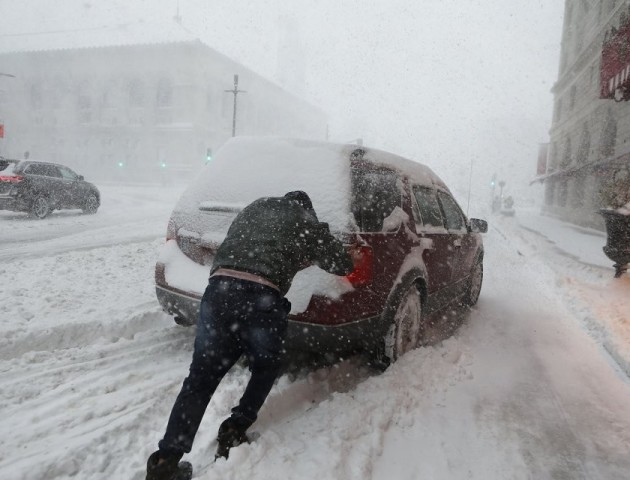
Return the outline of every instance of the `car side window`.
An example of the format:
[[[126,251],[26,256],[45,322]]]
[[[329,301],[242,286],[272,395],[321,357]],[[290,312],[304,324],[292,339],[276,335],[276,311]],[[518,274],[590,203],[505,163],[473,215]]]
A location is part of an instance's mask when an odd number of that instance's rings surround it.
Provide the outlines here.
[[[43,168],[41,168],[45,166],[38,164],[29,164],[25,169],[25,173],[33,175],[45,175]]]
[[[78,177],[74,172],[69,169],[65,167],[59,166],[58,169],[61,173],[62,177],[67,180],[76,180]]]
[[[449,231],[466,231],[466,222],[462,212],[454,199],[449,195],[439,190],[438,195],[444,213],[446,226]]]
[[[43,175],[50,177],[57,178],[61,178],[62,176],[57,167],[53,165],[42,165],[43,169]]]
[[[420,222],[426,227],[443,228],[444,224],[438,202],[434,190],[430,188],[418,186],[414,186],[412,188],[420,216]]]

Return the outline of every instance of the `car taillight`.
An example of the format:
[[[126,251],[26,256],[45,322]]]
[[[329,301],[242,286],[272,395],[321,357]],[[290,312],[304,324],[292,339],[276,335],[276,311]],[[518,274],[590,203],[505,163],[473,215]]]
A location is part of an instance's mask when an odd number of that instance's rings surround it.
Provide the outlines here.
[[[358,246],[356,247],[352,247],[349,252],[353,259],[354,265],[354,270],[349,274],[346,277],[354,287],[370,285],[373,279],[373,251],[371,247],[363,246]]]
[[[13,176],[1,176],[0,174],[0,181],[2,181],[16,184],[22,182],[24,179],[24,177],[19,175]]]

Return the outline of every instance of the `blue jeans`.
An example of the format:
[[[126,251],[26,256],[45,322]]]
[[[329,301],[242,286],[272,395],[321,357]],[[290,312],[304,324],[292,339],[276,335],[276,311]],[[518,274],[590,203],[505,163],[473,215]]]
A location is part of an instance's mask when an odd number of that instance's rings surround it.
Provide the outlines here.
[[[232,409],[232,416],[246,429],[257,419],[257,415],[281,370],[284,350],[283,346],[290,303],[275,289],[253,282],[225,276],[211,277],[202,299],[192,360],[189,373],[174,404],[164,437],[158,444],[161,451],[177,454],[190,452],[196,434],[208,404],[221,380],[242,355],[247,355],[251,376],[243,395],[238,405]]]

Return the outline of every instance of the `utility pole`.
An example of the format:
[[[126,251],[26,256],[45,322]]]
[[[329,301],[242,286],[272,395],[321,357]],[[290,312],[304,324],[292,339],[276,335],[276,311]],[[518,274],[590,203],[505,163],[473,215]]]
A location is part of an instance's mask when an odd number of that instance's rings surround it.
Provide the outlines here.
[[[225,90],[225,92],[233,93],[234,97],[233,106],[233,112],[232,133],[232,137],[235,137],[236,128],[237,102],[237,97],[238,93],[246,93],[246,91],[238,89],[238,76],[236,73],[234,76],[234,88],[231,90]]]

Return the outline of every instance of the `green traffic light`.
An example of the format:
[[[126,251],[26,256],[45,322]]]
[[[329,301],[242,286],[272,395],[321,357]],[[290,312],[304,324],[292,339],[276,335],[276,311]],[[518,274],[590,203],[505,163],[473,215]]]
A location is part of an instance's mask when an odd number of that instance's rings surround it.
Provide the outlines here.
[[[119,163],[118,161],[118,167],[122,167],[120,168],[124,167],[124,162],[120,161]]]
[[[162,167],[160,168],[166,168],[166,166],[167,166],[165,162],[161,162],[160,166]]]

